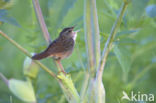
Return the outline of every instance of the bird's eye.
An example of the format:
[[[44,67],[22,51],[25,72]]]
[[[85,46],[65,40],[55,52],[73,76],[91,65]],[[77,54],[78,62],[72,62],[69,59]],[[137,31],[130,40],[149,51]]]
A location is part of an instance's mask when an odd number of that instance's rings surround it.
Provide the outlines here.
[[[73,30],[68,30],[68,32],[71,32]]]

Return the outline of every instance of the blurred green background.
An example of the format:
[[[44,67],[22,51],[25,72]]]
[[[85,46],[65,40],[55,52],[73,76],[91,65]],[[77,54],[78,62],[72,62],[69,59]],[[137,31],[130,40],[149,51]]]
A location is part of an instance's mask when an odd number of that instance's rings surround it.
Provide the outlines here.
[[[112,49],[107,60],[106,67],[104,71],[103,80],[106,92],[106,103],[120,103],[120,101],[124,103],[128,101],[121,101],[122,91],[127,91],[128,93],[133,90],[136,93],[140,92],[144,94],[148,94],[153,93],[156,97],[156,0],[133,0],[129,5],[119,30],[114,41]],[[76,42],[76,46],[72,56],[62,61],[62,63],[66,71],[72,75],[72,78],[78,91],[80,92],[84,76],[84,72],[87,66],[87,59],[85,45],[85,38],[83,26],[83,16],[84,0],[39,0],[41,7],[50,35],[53,40],[57,37],[60,31],[65,27],[72,26],[76,24],[76,28],[81,30],[78,35]],[[13,0],[7,9],[3,9],[2,5],[0,5],[0,29],[6,33],[12,38],[25,48],[30,52],[36,52],[38,53],[45,49],[47,45],[45,41],[38,23],[35,14],[32,4],[31,0]],[[0,72],[4,74],[8,78],[13,78],[21,80],[25,80],[25,76],[23,74],[23,63],[26,56],[1,36],[0,37]],[[54,79],[41,69],[39,73],[37,78],[33,80],[33,83],[38,103],[67,103],[67,102],[60,88],[58,83]],[[117,14],[123,1],[121,0],[97,0],[98,19],[99,21],[100,30],[101,50],[102,50],[109,35],[113,24],[117,18]],[[0,103],[10,103],[10,95],[12,98],[14,103],[24,103],[12,94],[2,80],[0,80]],[[50,68],[57,73],[56,67],[50,58],[48,58],[41,61]],[[138,103],[147,103],[145,102],[135,102]],[[9,0],[5,0],[3,1],[10,2]],[[152,103],[156,103],[156,100]]]

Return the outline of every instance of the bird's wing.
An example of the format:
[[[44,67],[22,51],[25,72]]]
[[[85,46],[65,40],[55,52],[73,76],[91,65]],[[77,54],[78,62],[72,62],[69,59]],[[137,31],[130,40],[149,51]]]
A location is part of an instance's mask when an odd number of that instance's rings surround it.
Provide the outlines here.
[[[48,54],[52,54],[61,52],[62,48],[61,50],[62,46],[60,40],[57,39],[55,40],[50,44],[46,50],[46,51]]]
[[[73,40],[59,40],[59,38],[55,40],[48,46],[48,48],[46,50],[47,53],[51,55],[55,54],[56,53],[62,53],[67,51],[71,49],[72,46],[73,48],[74,42]]]

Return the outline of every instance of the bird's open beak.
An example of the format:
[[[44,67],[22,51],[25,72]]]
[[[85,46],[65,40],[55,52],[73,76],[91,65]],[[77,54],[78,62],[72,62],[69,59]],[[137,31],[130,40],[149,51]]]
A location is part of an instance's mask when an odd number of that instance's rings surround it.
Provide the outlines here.
[[[76,33],[77,33],[81,30],[75,30],[77,31],[73,31]]]

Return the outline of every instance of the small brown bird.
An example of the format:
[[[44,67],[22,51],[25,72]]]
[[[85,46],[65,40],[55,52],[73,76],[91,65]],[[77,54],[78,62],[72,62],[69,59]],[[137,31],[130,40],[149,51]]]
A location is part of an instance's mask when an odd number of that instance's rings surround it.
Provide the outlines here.
[[[33,56],[32,57],[33,60],[38,60],[43,59],[47,57],[52,57],[56,60],[61,60],[71,55],[74,48],[74,46],[77,34],[78,31],[73,31],[74,27],[67,27],[69,28],[64,28],[61,32],[58,38],[51,43],[46,50],[38,54],[36,54]]]

